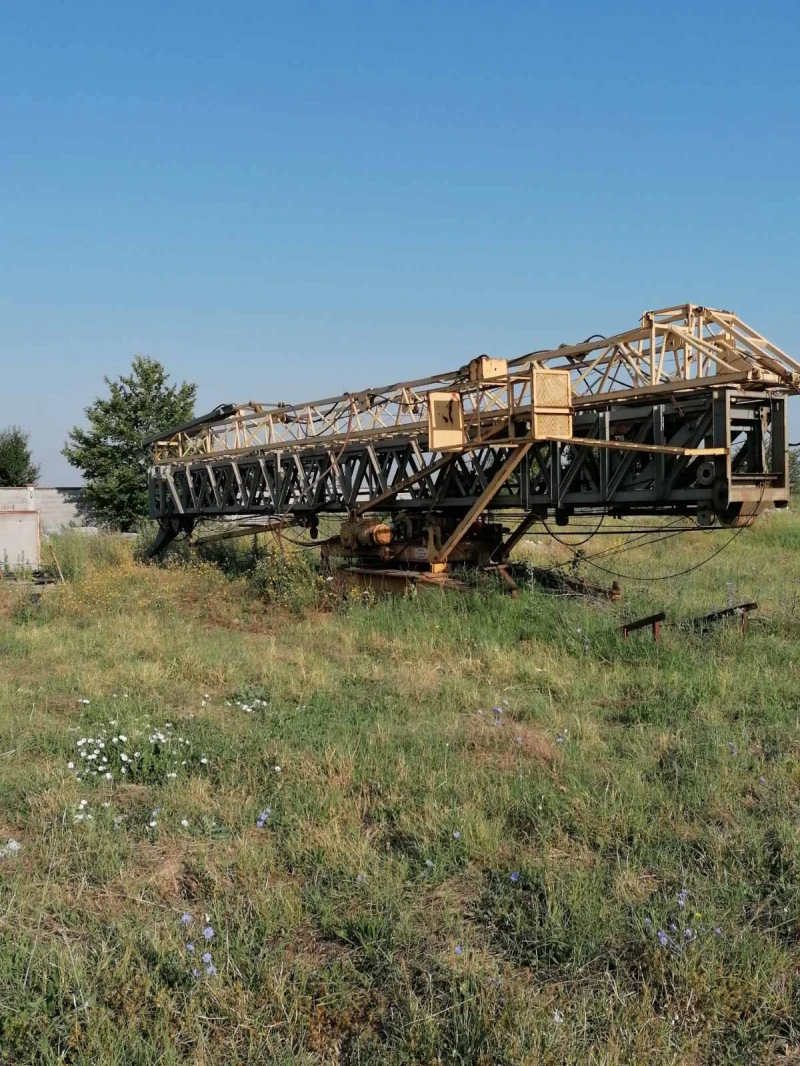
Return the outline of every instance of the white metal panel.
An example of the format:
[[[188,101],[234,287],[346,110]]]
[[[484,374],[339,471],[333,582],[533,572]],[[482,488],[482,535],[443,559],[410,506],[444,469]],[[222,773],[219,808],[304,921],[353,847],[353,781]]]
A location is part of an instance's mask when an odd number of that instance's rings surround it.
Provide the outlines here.
[[[0,512],[0,567],[5,569],[38,568],[40,564],[39,515],[37,511],[12,511]]]

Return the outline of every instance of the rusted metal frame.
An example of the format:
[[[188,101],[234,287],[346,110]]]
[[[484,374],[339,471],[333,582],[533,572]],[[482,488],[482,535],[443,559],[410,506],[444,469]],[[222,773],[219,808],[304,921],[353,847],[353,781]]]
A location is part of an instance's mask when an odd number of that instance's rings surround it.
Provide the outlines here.
[[[576,448],[579,453],[562,478],[562,492],[568,491],[572,484],[586,465],[592,454],[589,448]],[[599,431],[602,424],[600,418],[602,412],[597,412],[595,419]],[[592,434],[594,427],[594,422],[586,437],[587,441],[593,439]],[[607,431],[603,438],[607,440]]]
[[[372,445],[367,445],[366,451],[375,486],[381,491],[386,491],[388,484],[383,470]]]
[[[656,404],[652,409],[652,434],[654,443],[661,445],[666,444],[665,433],[665,412],[663,404]],[[654,490],[656,497],[660,497],[663,487],[666,469],[666,455],[662,453],[654,456],[652,461]]]
[[[452,551],[456,548],[476,519],[489,505],[500,488],[516,468],[532,446],[530,442],[517,447],[496,472],[482,494],[472,505],[436,555],[434,562],[438,564],[446,563]]]
[[[266,463],[263,458],[258,458],[258,467],[268,494],[274,505],[277,505],[278,494],[277,487],[277,467],[275,471],[275,480],[269,470]]]
[[[645,338],[650,331],[642,327],[637,327],[631,330],[597,340],[584,342],[576,345],[568,345],[561,348],[552,349],[542,352],[535,352],[513,358],[509,362],[509,367],[515,367],[528,362],[538,365],[548,364],[552,361],[583,357],[600,348],[612,349],[616,344],[625,341],[635,341],[640,337]]]
[[[167,468],[166,473],[166,479],[168,487],[177,510],[180,515],[184,514],[184,508],[175,484],[173,474],[171,469]]]
[[[662,377],[665,375],[664,366],[665,361],[668,350],[668,336],[662,333],[662,342],[658,354],[658,363],[654,370],[652,378],[652,383],[660,382]],[[678,376],[685,376],[685,369],[689,355],[688,349],[684,346],[683,351],[684,355],[683,374],[682,373],[681,363],[679,351],[673,351],[673,362],[676,368],[676,372]]]
[[[522,519],[514,530],[505,541],[502,545],[499,551],[495,553],[501,559],[507,559],[512,551],[537,521],[540,521],[540,516],[534,512],[531,512]]]
[[[542,446],[531,452],[527,464],[521,468],[519,490],[514,484],[498,495],[504,506],[555,506],[566,503],[579,508],[607,506],[611,502],[600,478],[599,484],[592,480],[597,475],[594,469],[584,488],[575,492],[571,491],[576,475],[572,472],[583,456],[592,452],[596,441],[576,437],[572,456],[565,467],[561,495],[554,495],[551,489],[543,493],[539,484],[540,471],[528,470],[534,457],[538,459],[546,481],[553,483],[552,451],[554,447],[558,458],[556,466],[560,469],[563,445]],[[403,507],[440,506],[451,509],[469,503],[480,490],[476,487],[486,476],[485,471],[490,450],[483,448],[463,457],[457,473],[460,489],[448,488],[445,477],[433,480],[437,472],[415,471],[411,480],[416,484],[429,482],[430,492],[428,496],[401,502]],[[319,476],[322,460],[318,455],[314,460],[301,461],[300,466],[306,468],[309,476],[298,479],[298,463],[293,457],[288,471],[294,471],[292,482],[298,481],[296,490],[291,484],[279,498],[267,478],[260,478],[259,484],[272,490],[265,499],[259,496],[257,506],[262,513],[273,508],[278,511],[288,508],[301,512],[322,505],[326,511],[343,511],[346,502],[351,503],[357,491],[370,491],[353,481],[351,501],[338,499],[338,492],[327,493],[323,499],[321,492],[309,494],[309,483]],[[234,476],[226,476],[224,501],[214,496],[208,473],[208,464],[202,463],[188,469],[177,467],[175,477],[179,498],[185,509],[193,509],[191,494],[183,481],[186,476],[194,478],[192,486],[198,486],[197,477],[202,477],[205,483],[201,496],[208,513],[244,509],[233,493]],[[670,502],[711,500],[711,493],[693,489],[688,491],[663,489],[659,494],[630,485],[626,480],[613,499],[614,504],[670,507]],[[411,453],[393,448],[393,458],[385,457],[385,467],[394,483],[390,497],[404,491],[397,486],[408,474],[409,465],[422,455],[417,441],[409,443]],[[352,477],[362,459],[359,452],[342,459],[348,479]],[[250,464],[253,470],[273,472],[273,462],[254,458]],[[673,475],[679,465],[685,466],[685,459],[675,460],[667,456],[667,475]],[[702,424],[694,432],[694,438],[680,442],[691,445],[708,433]],[[636,433],[642,417],[653,417],[637,410],[631,413]],[[679,427],[677,439],[673,429],[671,437],[674,444],[687,432],[685,423]],[[616,408],[618,421],[623,424],[630,424],[627,414],[622,415],[623,408]],[[696,418],[697,400],[692,400],[687,408],[692,418]],[[751,419],[755,416],[746,408],[739,411],[738,417]],[[156,504],[162,514],[169,514],[169,503]],[[453,455],[440,456],[443,465],[453,461]],[[379,459],[383,460],[383,447],[378,447]],[[369,508],[375,500],[366,500],[362,502]],[[173,509],[177,512],[177,502],[170,497]],[[700,449],[700,455],[708,454],[708,449]],[[397,463],[389,470],[389,463]],[[753,393],[759,400],[761,394]]]
[[[749,613],[758,609],[759,605],[757,601],[751,601],[713,611],[704,616],[682,623],[684,627],[698,629],[703,634],[714,625],[732,617],[738,618],[742,633],[746,633]]]
[[[555,506],[557,498],[553,490],[551,464],[551,449],[538,442],[534,442],[531,451],[526,458],[533,457],[536,464],[536,475],[531,468],[533,464],[529,464],[529,476],[531,480],[536,476],[547,484],[550,499]],[[530,500],[539,503],[541,495],[534,492],[531,484]]]
[[[208,465],[207,470],[207,480],[210,488],[211,488],[216,506],[220,509],[222,508],[222,501],[215,474],[214,469],[212,465]]]
[[[629,633],[644,628],[651,628],[653,637],[656,642],[660,641],[660,635],[661,623],[665,621],[666,617],[666,613],[662,611],[652,615],[633,621],[624,624],[621,628],[623,639],[627,640]]]
[[[221,467],[214,472],[219,486],[222,503],[222,510],[231,511],[236,507],[236,502],[234,497],[231,492],[231,488],[234,482],[233,472],[231,468],[233,464],[228,464],[228,467]]]
[[[257,464],[249,464],[246,470],[245,483],[248,487],[248,509],[255,509],[259,503],[263,500],[265,487],[259,477],[260,471]]]
[[[727,452],[724,447],[694,448],[685,448],[669,445],[642,444],[624,441],[603,440],[569,437],[546,437],[542,440],[551,440],[558,441],[563,444],[573,444],[605,449],[636,452],[643,454],[660,454],[678,457],[682,456],[695,457],[706,456],[710,457],[723,455]]]
[[[341,498],[349,504],[354,495],[354,490],[357,483],[357,478],[359,463],[359,459],[351,456],[342,456],[336,464],[336,470]]]
[[[198,496],[195,488],[194,481],[191,470],[185,472],[185,481],[192,505],[193,510],[198,510]]]
[[[293,469],[292,475],[300,489],[300,500],[304,499],[309,506],[313,506],[313,502],[314,491],[310,473],[302,463],[299,456],[291,454],[290,458],[294,461],[290,464]]]
[[[647,399],[651,397],[655,399],[679,393],[692,393],[725,385],[750,384],[750,375],[744,371],[722,375],[712,375],[702,378],[694,378],[688,384],[686,380],[678,380],[645,387],[605,393],[602,397],[596,395],[574,396],[572,401],[574,409],[597,406],[598,402],[612,404],[623,403],[636,398]]]
[[[290,489],[290,481],[288,488],[286,483],[287,479],[283,459],[283,453],[279,451],[274,453],[272,457],[273,463],[273,476],[274,480],[273,485],[274,492],[273,497],[275,510],[279,512],[283,509],[279,504]]]
[[[326,486],[333,473],[327,454],[322,456],[315,456],[313,462],[306,464],[300,463],[300,467],[304,472],[309,488],[309,492],[305,497],[312,510],[320,509],[324,505],[326,498]]]
[[[567,492],[571,489],[574,483],[579,480],[592,456],[590,448],[580,448],[572,446],[575,452],[575,458],[569,465],[562,478],[562,491]]]
[[[632,466],[638,456],[643,453],[637,450],[637,452],[628,452],[622,456],[618,465],[609,480],[609,495],[612,496],[615,490],[623,480]],[[644,444],[646,438],[652,435],[652,425],[645,420],[640,427],[636,435],[635,444]]]
[[[245,493],[240,471],[238,463],[232,463],[231,467],[236,483],[243,506],[245,502]]]
[[[474,481],[474,475],[471,479],[467,464],[467,454],[457,453],[452,456],[453,462],[444,468],[442,473],[437,477],[432,500],[446,496],[457,496],[466,500],[470,498],[470,486]],[[469,453],[469,458],[472,459],[474,453]]]
[[[764,349],[764,353],[759,353],[763,359],[771,357],[776,361],[776,367],[779,373],[786,368],[781,367],[781,363],[788,364],[796,372],[800,372],[800,364],[783,351],[750,327],[734,314],[721,312],[711,309],[707,309],[707,314],[710,320],[717,323],[724,331],[746,344]]]
[[[369,459],[367,452],[361,451],[353,462],[352,486],[350,495],[347,502],[349,510],[356,506],[359,493],[359,487],[363,484]]]
[[[319,459],[316,465],[316,478],[314,484],[314,495],[313,500],[315,509],[321,508],[328,499],[334,500],[343,498],[342,486],[337,484],[338,476],[337,465],[326,456]]]
[[[393,477],[393,469],[399,465],[399,458],[398,453],[390,449],[386,449],[377,456],[381,471],[382,482],[388,487]],[[396,477],[396,469],[394,475]]]
[[[592,492],[599,494],[601,490],[601,473],[598,458],[591,446],[581,438],[582,443],[579,445],[571,441],[567,446],[581,452],[583,460],[581,464],[580,475],[590,486]],[[565,471],[560,469],[561,457],[564,442],[560,442],[560,446],[558,451],[559,463],[559,493],[557,499],[565,493],[569,472],[569,468]]]
[[[770,466],[772,470],[780,475],[779,487],[783,489],[789,489],[789,452],[787,403],[782,399],[770,406],[770,437],[771,447]]]
[[[613,355],[613,346],[609,347],[607,343],[603,341],[600,347],[599,353],[595,359],[591,361],[573,381],[573,391],[577,390],[582,384],[588,384],[588,380],[591,374],[597,371],[600,366],[604,365],[605,369],[598,387],[600,391],[616,361]]]
[[[515,404],[513,368],[524,364],[568,368],[577,375],[574,390],[604,368],[599,381],[592,381],[593,398],[600,394],[619,399],[643,389],[642,395],[652,395],[654,389],[688,390],[703,384],[721,384],[723,379],[746,381],[748,372],[692,378],[693,353],[720,367],[730,366],[731,356],[756,367],[760,365],[798,391],[800,365],[732,314],[688,305],[669,312],[648,312],[642,318],[642,327],[604,339],[540,353],[530,353],[512,360],[505,389],[508,411],[502,411],[503,387],[490,385],[483,398],[481,389],[466,383],[458,370],[423,379],[304,404],[276,408],[253,404],[238,408],[236,416],[207,426],[193,434],[186,430],[155,444],[159,457],[213,454],[270,449],[281,447],[300,448],[326,437],[329,444],[342,437],[355,418],[358,438],[371,434],[374,440],[403,431],[408,435],[424,432],[424,423],[412,421],[414,404],[425,407],[425,396],[419,386],[451,385],[463,394],[467,411],[471,404],[510,419]],[[604,391],[612,378],[619,384],[613,368],[625,366],[632,377],[634,389]],[[668,369],[674,381],[653,383],[665,374],[665,360],[669,354],[673,365]],[[635,382],[646,379],[649,367],[650,385],[636,386]],[[364,416],[373,426],[364,429]]]
[[[427,422],[417,421],[391,427],[382,427],[352,431],[349,435],[345,432],[325,438],[326,444],[332,449],[343,444],[355,444],[370,440],[385,439],[401,427],[405,434],[421,436],[427,428]],[[211,453],[217,458],[233,458],[236,454],[251,453],[255,450],[265,452],[273,449],[290,450],[300,452],[318,447],[320,437],[307,437],[302,439],[286,440],[262,445],[257,449],[252,445],[239,449],[226,448],[224,452]],[[686,390],[686,382],[681,381],[618,390],[607,394],[609,401],[617,401],[651,394],[656,391],[668,392]],[[508,412],[497,406],[490,411],[489,435],[485,433],[482,423],[476,443],[490,438],[496,431],[498,419],[494,415],[500,416],[500,420],[508,421]],[[715,375],[705,379],[705,383],[717,385],[728,380],[742,381],[747,379],[747,374],[739,372],[729,376]],[[583,396],[574,396],[573,405],[577,407],[597,402],[597,393]],[[636,369],[626,357],[627,364],[631,370]],[[696,387],[702,383],[696,378],[692,384]],[[637,368],[637,376],[642,376]]]
[[[473,452],[468,455],[458,455],[448,475],[455,484],[456,489],[466,498],[475,495],[476,491],[483,492],[488,484],[488,478],[486,468],[486,461],[490,456],[485,452]]]
[[[700,417],[696,426],[692,429],[682,422],[677,434],[687,434],[687,448],[692,450],[713,431],[713,399],[711,404]],[[664,477],[664,490],[667,494],[672,492],[676,481],[685,471],[695,457],[688,451],[683,455],[677,457]]]
[[[411,474],[376,497],[359,506],[355,511],[355,516],[359,516],[369,510],[377,508],[402,492],[423,480],[430,477],[430,475],[453,462],[453,456],[449,454],[435,462]]]

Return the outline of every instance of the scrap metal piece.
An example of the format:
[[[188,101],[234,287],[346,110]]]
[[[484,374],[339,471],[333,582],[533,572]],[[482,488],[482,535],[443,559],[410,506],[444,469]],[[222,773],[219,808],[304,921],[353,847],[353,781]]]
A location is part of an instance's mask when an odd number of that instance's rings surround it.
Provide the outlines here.
[[[660,631],[661,623],[666,619],[666,613],[662,611],[652,615],[633,621],[624,624],[621,628],[624,639],[627,640],[629,633],[644,628],[651,628],[654,640],[660,642]]]
[[[746,632],[749,613],[758,609],[758,603],[753,601],[715,610],[703,616],[691,620],[683,624],[689,627],[697,629],[704,634],[715,625],[728,619],[735,618],[739,621],[742,632]]]

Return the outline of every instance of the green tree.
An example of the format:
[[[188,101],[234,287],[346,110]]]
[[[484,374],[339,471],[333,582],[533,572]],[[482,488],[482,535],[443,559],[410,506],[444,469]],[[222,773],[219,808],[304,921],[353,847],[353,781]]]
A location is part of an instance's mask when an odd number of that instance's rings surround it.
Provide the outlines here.
[[[800,492],[800,448],[790,445],[789,450],[789,486],[792,493]]]
[[[29,442],[29,435],[15,424],[0,430],[0,487],[32,485],[38,480],[40,471],[38,466],[33,462]]]
[[[196,385],[184,382],[179,386],[168,385],[169,377],[160,361],[143,356],[133,358],[131,374],[114,381],[104,378],[110,396],[96,399],[85,411],[90,428],[73,427],[62,452],[69,462],[83,472],[88,510],[96,521],[128,531],[148,513],[147,476],[150,454],[143,441],[159,431],[190,420],[193,416]]]

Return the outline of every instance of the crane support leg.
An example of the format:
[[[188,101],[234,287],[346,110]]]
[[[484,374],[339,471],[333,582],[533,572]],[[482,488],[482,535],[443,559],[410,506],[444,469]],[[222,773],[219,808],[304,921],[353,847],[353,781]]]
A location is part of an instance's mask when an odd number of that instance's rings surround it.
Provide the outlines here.
[[[531,449],[533,443],[527,443],[516,448],[493,476],[485,490],[468,511],[437,554],[432,566],[434,571],[443,569],[450,555],[460,542],[478,517],[489,505],[499,490]]]

